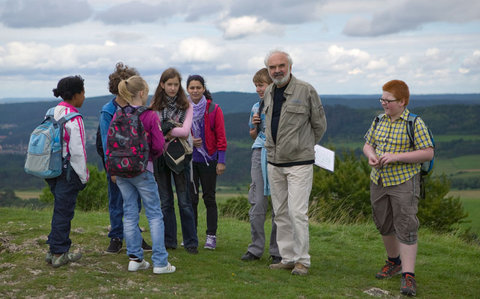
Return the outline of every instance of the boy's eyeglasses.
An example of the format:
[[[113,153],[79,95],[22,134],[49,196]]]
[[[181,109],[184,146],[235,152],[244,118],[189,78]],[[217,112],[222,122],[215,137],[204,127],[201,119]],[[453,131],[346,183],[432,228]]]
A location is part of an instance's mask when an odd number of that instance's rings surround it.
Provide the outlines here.
[[[398,100],[400,99],[390,100],[382,98],[379,98],[380,103],[390,104],[389,103],[400,101]]]

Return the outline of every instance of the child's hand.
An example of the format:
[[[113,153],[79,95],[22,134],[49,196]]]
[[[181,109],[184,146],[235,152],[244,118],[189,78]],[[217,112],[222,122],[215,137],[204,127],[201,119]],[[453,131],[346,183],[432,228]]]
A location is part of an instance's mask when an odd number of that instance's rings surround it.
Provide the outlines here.
[[[252,120],[252,124],[255,125],[259,124],[261,121],[261,119],[258,113],[257,113],[253,115]]]
[[[193,146],[198,148],[202,147],[202,139],[200,138],[193,138]]]

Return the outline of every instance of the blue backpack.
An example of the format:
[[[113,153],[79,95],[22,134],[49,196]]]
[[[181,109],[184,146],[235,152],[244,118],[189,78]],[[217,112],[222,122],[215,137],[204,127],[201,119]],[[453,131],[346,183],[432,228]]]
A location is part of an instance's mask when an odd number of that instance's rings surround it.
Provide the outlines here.
[[[67,114],[57,121],[54,117],[54,111],[55,107],[51,107],[47,112],[43,121],[33,131],[30,136],[24,169],[26,173],[45,179],[57,177],[61,175],[64,162],[63,155],[63,129],[66,122],[77,116],[81,116],[80,113],[75,112]]]

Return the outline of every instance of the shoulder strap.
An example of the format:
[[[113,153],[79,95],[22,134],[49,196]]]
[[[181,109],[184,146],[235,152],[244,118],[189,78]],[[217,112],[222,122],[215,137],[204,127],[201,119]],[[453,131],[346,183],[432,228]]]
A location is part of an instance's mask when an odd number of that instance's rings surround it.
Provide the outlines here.
[[[416,114],[410,113],[409,114],[407,120],[407,132],[410,142],[411,147],[413,148],[414,146],[414,138],[415,122],[418,117]]]
[[[215,124],[216,108],[217,110],[218,104],[214,103],[213,100],[211,100],[210,105],[208,111],[209,118],[210,122],[210,126],[211,130],[214,130]]]
[[[381,118],[384,118],[382,117],[386,114],[383,113],[378,115],[375,117],[374,123],[373,130],[375,130],[377,125]]]

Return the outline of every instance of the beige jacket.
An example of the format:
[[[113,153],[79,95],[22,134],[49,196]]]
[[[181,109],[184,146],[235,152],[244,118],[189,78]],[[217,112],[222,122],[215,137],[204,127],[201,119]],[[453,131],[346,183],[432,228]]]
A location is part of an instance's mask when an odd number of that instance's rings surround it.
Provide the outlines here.
[[[271,124],[273,108],[274,84],[270,84],[266,89],[264,99],[265,103],[266,127],[266,140],[265,147],[267,151],[267,161],[277,164],[307,161],[314,160],[314,145],[320,141],[326,130],[327,125],[324,110],[319,96],[313,87],[309,84],[303,81],[297,79],[292,75],[290,82],[284,92],[284,96],[286,100],[282,105],[277,134],[276,144],[274,143],[271,132]]]

